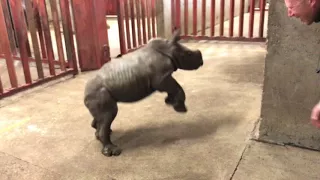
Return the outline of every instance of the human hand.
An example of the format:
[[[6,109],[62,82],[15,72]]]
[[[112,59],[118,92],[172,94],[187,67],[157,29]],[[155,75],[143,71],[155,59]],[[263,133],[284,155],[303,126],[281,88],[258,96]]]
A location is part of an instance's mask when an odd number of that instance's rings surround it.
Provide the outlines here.
[[[320,102],[314,106],[312,110],[311,117],[311,122],[315,127],[320,128]]]

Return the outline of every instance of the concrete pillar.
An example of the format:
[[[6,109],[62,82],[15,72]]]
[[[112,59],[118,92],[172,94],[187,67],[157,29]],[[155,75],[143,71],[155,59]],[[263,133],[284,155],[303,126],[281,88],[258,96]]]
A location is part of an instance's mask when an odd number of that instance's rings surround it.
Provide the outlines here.
[[[308,26],[303,24],[297,19],[288,17],[286,8],[283,0],[270,0],[269,18],[268,25],[268,43],[265,68],[265,76],[261,112],[261,116],[256,137],[257,139],[267,141],[278,143],[291,144],[303,147],[311,148],[320,150],[320,130],[312,126],[310,122],[310,114],[313,107],[320,99],[320,74],[316,74],[316,70],[320,56],[320,43],[320,24],[315,24]]]

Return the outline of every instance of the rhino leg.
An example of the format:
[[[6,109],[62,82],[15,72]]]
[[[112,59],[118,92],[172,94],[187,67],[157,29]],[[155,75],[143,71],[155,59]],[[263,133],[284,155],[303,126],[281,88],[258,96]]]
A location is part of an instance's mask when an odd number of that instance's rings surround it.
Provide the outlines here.
[[[110,128],[112,123],[115,118],[117,114],[118,110],[117,106],[116,106],[112,109],[108,109],[100,114],[98,118],[99,118],[98,132],[97,134],[99,138],[103,145],[102,152],[105,156],[116,156],[120,155],[122,150],[117,146],[112,143],[110,138],[111,132]]]
[[[97,125],[97,121],[95,118],[92,120],[91,127],[95,129],[96,129],[96,133],[95,134],[96,138],[99,139],[98,132],[97,128],[98,130]],[[112,129],[110,129],[110,133],[112,133]]]
[[[99,89],[99,91],[94,93],[93,92],[91,96],[86,96],[85,102],[86,106],[89,110],[94,119],[93,120],[91,124],[91,126],[95,127],[96,129],[96,138],[100,140],[103,146],[102,150],[102,154],[106,156],[112,156],[112,155],[116,156],[120,155],[122,150],[111,142],[110,136],[111,134],[111,125],[113,121],[117,115],[118,111],[117,102],[113,100],[108,91],[104,89]]]
[[[167,97],[165,99],[165,103],[169,105],[173,105],[174,103],[174,95],[169,93],[168,93]]]
[[[168,95],[165,100],[165,103],[173,106],[174,110],[178,112],[187,112],[187,109],[185,105],[185,99],[186,99],[184,90],[183,89],[179,83],[171,76],[167,76],[162,82],[160,82],[156,89],[161,92],[167,92]]]

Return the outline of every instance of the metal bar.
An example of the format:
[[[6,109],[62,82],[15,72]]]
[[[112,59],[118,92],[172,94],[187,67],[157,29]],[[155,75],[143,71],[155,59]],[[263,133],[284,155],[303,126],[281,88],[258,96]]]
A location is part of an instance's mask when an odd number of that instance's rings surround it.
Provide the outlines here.
[[[3,9],[3,10],[6,26],[8,32],[8,36],[10,44],[10,46],[12,54],[16,55],[17,53],[16,44],[14,43],[16,43],[14,34],[14,30],[11,22],[11,16],[10,14],[8,0],[3,0],[1,1]]]
[[[117,14],[118,23],[119,33],[120,49],[121,54],[125,54],[126,52],[125,38],[124,25],[124,20],[123,13],[124,15],[123,4],[123,0],[117,0],[117,10],[118,16]]]
[[[142,22],[143,38],[143,43],[146,44],[147,42],[146,27],[146,14],[145,7],[146,9],[145,2],[147,0],[141,0],[140,3],[141,1],[141,6]]]
[[[36,25],[34,17],[34,12],[32,8],[31,0],[25,0],[26,6],[26,11],[28,22],[29,27],[32,40],[32,42],[36,63],[37,68],[38,76],[40,79],[44,78],[43,66],[42,65],[39,46],[38,41],[36,29]]]
[[[127,45],[127,49],[131,49],[131,39],[130,41],[131,37],[130,33],[129,20],[129,15],[128,11],[129,11],[128,7],[128,3],[127,0],[125,0],[123,1],[124,5],[124,13],[125,15],[126,29]]]
[[[74,43],[72,26],[71,21],[71,15],[70,8],[69,10],[70,5],[68,0],[60,0],[60,5],[62,20],[63,29],[65,42],[67,56],[68,62],[69,67],[73,68],[75,71],[75,73],[78,73],[78,69],[76,59],[75,48]]]
[[[188,35],[188,0],[184,0],[184,6],[185,4],[184,9],[184,27],[185,35]]]
[[[29,54],[27,45],[28,43],[28,38],[26,26],[23,9],[22,8],[22,4],[20,3],[16,3],[16,1],[14,0],[10,0],[10,6],[12,11],[13,21],[14,26],[16,34],[18,46],[19,46],[20,53],[25,80],[26,83],[32,83],[32,81],[29,64]]]
[[[133,0],[130,0],[129,3],[131,20],[132,37],[133,47],[136,47],[137,46],[136,33],[135,19],[134,4]]]
[[[243,37],[243,31],[244,17],[244,1],[246,0],[240,0],[240,10],[239,17],[240,15],[239,20],[239,37]]]
[[[77,74],[78,74],[78,68],[76,56],[75,44],[74,43],[74,38],[72,25],[71,14],[70,8],[71,8],[70,4],[68,0],[64,0],[63,2],[64,2],[66,9],[66,15],[67,13],[66,19],[67,23],[66,21],[70,42],[71,50],[71,61],[69,58],[69,62],[71,62],[70,66],[74,69],[74,75]]]
[[[248,35],[251,39],[253,37],[253,33],[254,21],[254,10],[255,0],[250,0],[250,7],[249,5],[250,10],[249,25],[249,30]]]
[[[59,20],[57,6],[57,1],[55,0],[50,0],[50,3],[52,14],[53,23],[55,34],[57,45],[58,55],[60,63],[60,67],[62,71],[64,71],[66,70],[65,63],[64,53],[63,49],[62,40],[60,29],[60,25]]]
[[[0,76],[0,97],[1,95],[4,91],[1,78]]]
[[[150,8],[149,4],[150,6],[149,1],[151,0],[147,0],[144,2],[146,2],[145,6],[146,4],[146,12],[147,24],[148,34],[147,32],[148,36],[148,40],[152,39],[151,38],[151,29],[150,16],[151,12],[150,14]]]
[[[229,25],[229,36],[232,37],[233,37],[234,25],[234,8],[235,4],[234,0],[230,0],[230,10]]]
[[[175,18],[176,16],[176,20],[175,23],[176,21],[175,25],[177,29],[180,29],[181,27],[181,13],[180,0],[176,0],[176,7],[175,5],[176,10],[176,14]]]
[[[211,0],[211,31],[210,36],[214,36],[215,32],[215,0]]]
[[[155,39],[156,35],[156,24],[155,20],[156,12],[155,13],[156,9],[155,4],[155,0],[151,0],[151,14],[152,28],[152,37],[154,37]]]
[[[7,28],[6,27],[5,20],[2,7],[2,3],[0,3],[0,33],[2,37],[1,42],[1,46],[3,49],[5,56],[7,66],[10,80],[11,86],[14,88],[18,86],[17,76],[16,73],[11,51],[10,44],[8,36]]]
[[[21,92],[34,87],[41,85],[50,81],[55,80],[70,74],[74,73],[74,70],[68,70],[61,73],[56,75],[57,76],[51,76],[43,78],[45,79],[40,79],[36,81],[31,84],[27,84],[20,86],[16,88],[10,89],[3,92],[3,94],[0,94],[0,100],[6,97],[12,96],[13,95],[19,92]]]
[[[201,33],[203,37],[205,35],[206,27],[206,0],[202,0],[202,29],[201,30],[202,32]],[[214,18],[213,16],[212,18]]]
[[[220,24],[219,28],[220,26],[219,32],[220,30],[219,34],[220,33],[219,35],[222,36],[224,35],[224,12],[225,4],[225,0],[221,0],[220,5]]]
[[[41,47],[40,51],[42,54],[42,58],[47,58],[47,54],[45,44],[43,29],[41,24],[41,20],[39,12],[39,3],[38,1],[40,0],[33,0],[32,3],[33,3],[33,7],[35,16],[34,15],[36,26],[37,31],[38,29],[38,34],[40,42],[40,49]]]
[[[193,0],[193,35],[196,36],[197,34],[197,0]]]
[[[259,37],[263,37],[264,27],[264,21],[265,11],[265,7],[266,1],[264,0],[260,0],[260,17],[259,32]]]
[[[140,29],[141,25],[141,7],[140,7],[141,5],[140,0],[136,0],[136,7],[137,21],[137,25],[138,29],[137,27],[138,35],[138,44],[141,45],[142,45],[142,40],[141,27]]]
[[[234,41],[251,42],[265,42],[266,40],[266,38],[254,38],[238,37],[229,37],[217,36],[213,37],[207,36],[181,36],[181,39],[188,40],[192,39],[193,40],[210,40],[227,41]]]
[[[50,29],[48,21],[48,16],[46,7],[45,2],[45,0],[40,0],[39,3],[39,11],[41,18],[41,22],[43,29],[46,45],[49,68],[50,75],[55,75],[54,58],[53,46],[52,46]]]

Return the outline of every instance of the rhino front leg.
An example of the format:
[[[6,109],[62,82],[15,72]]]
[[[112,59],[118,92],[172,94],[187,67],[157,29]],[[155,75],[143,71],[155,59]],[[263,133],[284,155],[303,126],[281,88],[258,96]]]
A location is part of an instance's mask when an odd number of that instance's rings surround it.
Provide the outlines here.
[[[166,104],[172,105],[173,106],[175,111],[180,112],[187,112],[187,109],[185,105],[185,99],[186,99],[184,90],[183,89],[179,83],[171,76],[167,76],[161,83],[159,83],[157,90],[161,92],[167,92],[168,95],[165,100]]]

